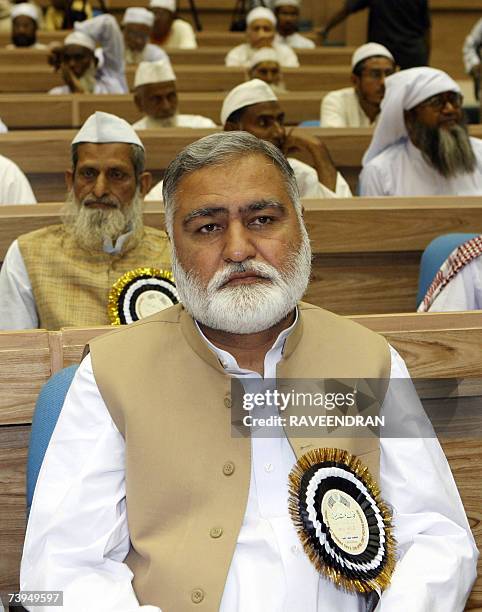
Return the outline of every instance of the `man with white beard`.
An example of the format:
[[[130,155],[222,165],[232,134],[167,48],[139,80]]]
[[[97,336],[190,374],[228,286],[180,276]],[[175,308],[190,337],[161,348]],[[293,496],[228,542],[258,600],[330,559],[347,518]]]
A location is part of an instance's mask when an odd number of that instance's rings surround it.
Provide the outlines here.
[[[108,309],[109,296],[113,286],[124,275],[140,268],[154,267],[170,272],[170,257],[167,237],[164,232],[143,225],[143,198],[149,189],[152,179],[150,173],[144,171],[144,146],[131,126],[124,120],[106,113],[98,112],[89,117],[72,142],[72,169],[66,172],[66,181],[69,192],[63,214],[63,223],[46,227],[20,236],[9,248],[0,272],[0,330],[37,328],[58,329],[64,326],[88,326],[109,324]]]
[[[370,145],[363,159],[363,168],[360,178],[360,196],[478,195],[482,195],[482,141],[469,137],[463,121],[462,98],[459,86],[445,73],[436,69],[423,67],[405,70],[388,77],[385,82],[385,95],[382,102],[380,116]]]
[[[270,388],[275,378],[294,379],[383,378],[383,412],[422,424],[426,419],[416,397],[410,405],[392,387],[397,378],[409,378],[403,360],[380,336],[348,320],[300,301],[310,278],[311,251],[294,174],[280,149],[245,132],[225,132],[210,135],[186,147],[167,168],[164,183],[165,224],[173,246],[173,267],[182,304],[94,340],[73,381],[43,462],[30,514],[22,560],[20,583],[22,590],[62,590],[65,609],[78,612],[99,600],[103,611],[188,612],[197,606],[208,611],[233,612],[331,611],[356,612],[373,610],[380,596],[383,610],[461,612],[476,575],[476,548],[447,463],[436,438],[335,437],[318,431],[302,439],[287,427],[270,436],[266,430],[236,435],[237,414],[230,384]],[[316,486],[305,466],[315,463],[317,477],[333,476],[337,486],[352,489],[366,473],[349,471],[347,452],[358,455],[380,485],[387,506],[374,499],[355,514],[345,491],[336,519],[327,509],[328,523],[346,516],[341,532],[369,547],[363,513],[380,512],[370,522],[370,550],[355,574],[361,581],[371,571],[365,595],[336,587],[354,585],[352,570],[333,569],[333,556],[324,557],[327,566],[312,566],[303,530],[311,527],[298,515],[293,497],[288,511],[288,482],[294,491],[299,470]],[[380,541],[381,514],[389,526],[388,505],[393,509],[397,552],[396,561],[389,532]],[[336,457],[324,473],[325,456]],[[346,558],[339,547],[336,558]],[[382,595],[378,580],[387,588]]]

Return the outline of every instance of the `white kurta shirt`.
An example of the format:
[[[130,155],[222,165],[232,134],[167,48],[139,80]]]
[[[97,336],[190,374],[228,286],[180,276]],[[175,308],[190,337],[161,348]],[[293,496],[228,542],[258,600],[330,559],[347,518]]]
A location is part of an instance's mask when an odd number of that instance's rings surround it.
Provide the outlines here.
[[[435,299],[428,312],[459,311],[478,310],[482,309],[482,255],[463,267],[450,282],[446,285]]]
[[[425,196],[448,195],[482,195],[482,141],[475,138],[470,138],[476,158],[476,167],[473,173],[467,174],[462,174],[449,178],[444,177],[425,161],[420,150],[408,139],[404,138],[399,142],[387,148],[364,166],[360,176],[360,196]]]
[[[0,155],[0,205],[27,204],[36,204],[37,202],[29,182],[27,178],[16,164],[6,157]]]
[[[180,19],[175,19],[172,24],[170,31],[165,41],[162,46],[167,49],[191,49],[198,47],[194,31],[190,23]]]
[[[311,49],[316,47],[315,43],[311,39],[307,38],[297,32],[288,36],[283,36],[278,33],[275,36],[275,42],[279,44],[285,44],[293,48]]]
[[[130,49],[126,47],[125,50],[125,60],[127,64],[137,64],[143,61],[156,62],[154,61],[164,60],[170,64],[170,60],[166,52],[160,47],[151,43],[147,43],[142,51],[143,52],[134,52]]]
[[[70,612],[90,612],[94,601],[105,612],[132,612],[139,609],[131,584],[132,572],[123,562],[130,548],[125,497],[125,444],[104,403],[94,379],[89,355],[81,364],[68,393],[39,474],[27,529],[21,568],[20,585],[22,590],[64,590],[64,607]],[[398,543],[399,559],[389,590],[385,592],[376,612],[461,612],[476,575],[476,547],[449,467],[437,440],[420,438],[402,439],[381,439],[380,484],[383,496],[394,512],[394,534]],[[229,570],[219,612],[365,612],[365,602],[362,597],[342,592],[316,572],[304,552],[288,513],[288,475],[296,460],[287,437],[263,438],[252,436],[252,469],[246,511]],[[427,420],[420,406],[402,406],[390,385],[381,411],[391,415],[411,413],[423,423]],[[290,328],[283,331],[265,357],[264,370],[265,378],[274,378]],[[229,375],[241,378],[262,378],[258,373],[241,369],[232,355],[215,347],[206,340]],[[409,377],[403,359],[391,348],[391,379]],[[45,607],[30,608],[35,612],[45,612]],[[143,611],[159,609],[144,605]]]
[[[467,73],[468,73],[476,66],[480,63],[479,48],[482,44],[482,17],[475,25],[464,41],[463,52],[464,65]]]
[[[353,87],[348,87],[342,89],[330,92],[323,99],[321,103],[320,116],[320,123],[321,127],[335,128],[354,127],[371,127],[375,124],[365,113],[361,106],[357,95]]]
[[[225,61],[225,66],[235,66],[248,67],[249,63],[253,56],[259,49],[253,48],[247,43],[243,43],[230,50],[226,56]],[[278,63],[283,67],[299,67],[299,62],[295,52],[287,45],[274,42],[272,46],[276,53],[278,58]]]
[[[177,114],[172,119],[172,124],[167,127],[203,128],[212,128],[216,127],[214,121],[209,118],[197,115],[181,114]],[[149,116],[146,116],[131,125],[135,130],[154,129],[162,129],[167,126],[163,124],[163,120],[157,120]]]
[[[17,240],[15,240],[10,246],[7,252],[2,266],[0,270],[0,330],[17,330],[38,328],[39,320],[30,279]],[[120,252],[125,241],[132,232],[128,232],[119,236],[114,245],[110,239],[106,239],[103,250],[107,253],[115,254]]]

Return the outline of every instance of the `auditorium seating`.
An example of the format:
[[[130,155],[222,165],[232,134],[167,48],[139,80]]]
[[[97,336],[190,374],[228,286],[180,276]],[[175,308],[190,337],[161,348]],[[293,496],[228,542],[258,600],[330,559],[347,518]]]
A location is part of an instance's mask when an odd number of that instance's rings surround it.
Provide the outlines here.
[[[0,332],[0,550],[0,592],[18,588],[18,570],[25,528],[25,468],[29,431],[36,394],[45,380],[56,370],[79,360],[84,344],[91,338],[111,328],[97,328],[47,332],[40,330],[21,332]],[[458,397],[480,395],[480,389],[473,387],[482,376],[482,363],[479,358],[482,339],[481,312],[458,314],[391,315],[354,318],[358,322],[384,334],[405,359],[413,377],[458,379],[459,387],[448,386],[452,395],[456,393]],[[482,455],[480,444],[480,420],[476,411],[471,435],[464,434],[460,439],[443,439],[442,443],[452,469],[478,544],[482,544],[480,513],[482,501],[480,486]],[[479,578],[468,603],[467,610],[478,610],[482,605],[482,584]]]
[[[306,300],[341,314],[358,314],[410,312],[415,311],[420,257],[424,249],[435,236],[453,231],[478,232],[482,226],[482,197],[463,198],[450,197],[432,198],[365,198],[341,200],[304,200],[305,216],[315,255],[312,278]],[[60,222],[60,204],[43,204],[27,206],[0,206],[0,262],[4,258],[7,248],[18,235],[51,224]],[[147,203],[144,217],[146,225],[162,228],[163,218],[159,204]]]

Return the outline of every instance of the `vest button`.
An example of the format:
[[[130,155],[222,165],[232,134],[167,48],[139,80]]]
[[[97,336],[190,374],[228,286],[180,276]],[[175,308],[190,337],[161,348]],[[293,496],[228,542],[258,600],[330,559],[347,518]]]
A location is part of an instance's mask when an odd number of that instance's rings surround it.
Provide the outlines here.
[[[214,527],[210,529],[210,536],[215,539],[219,538],[223,534],[223,530],[222,527]]]
[[[227,394],[224,399],[224,406],[229,409],[230,408],[232,407],[232,400],[230,394]]]
[[[202,602],[204,598],[204,592],[202,589],[196,588],[198,589],[193,589],[191,593],[191,599],[193,603],[197,604]]]
[[[228,461],[224,464],[223,469],[223,471],[224,475],[229,476],[233,474],[235,470],[235,466],[233,462],[229,461]]]

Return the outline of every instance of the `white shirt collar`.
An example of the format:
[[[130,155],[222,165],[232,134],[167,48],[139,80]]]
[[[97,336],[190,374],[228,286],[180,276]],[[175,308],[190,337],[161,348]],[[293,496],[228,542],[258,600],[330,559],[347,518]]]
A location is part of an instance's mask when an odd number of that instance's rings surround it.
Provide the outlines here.
[[[112,254],[117,254],[121,252],[122,248],[128,237],[132,234],[132,230],[131,230],[119,236],[115,242],[115,243],[109,238],[104,238],[103,250],[105,253]]]

